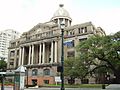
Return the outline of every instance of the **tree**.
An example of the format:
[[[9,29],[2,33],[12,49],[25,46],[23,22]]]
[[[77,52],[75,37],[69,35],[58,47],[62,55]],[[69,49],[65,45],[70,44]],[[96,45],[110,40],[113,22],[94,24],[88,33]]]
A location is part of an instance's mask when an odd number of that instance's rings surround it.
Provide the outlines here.
[[[5,71],[7,68],[7,64],[5,60],[3,59],[1,60],[0,61],[0,69],[1,71]]]
[[[64,75],[68,78],[68,82],[71,81],[73,81],[69,83],[72,84],[74,84],[75,78],[81,78],[79,79],[84,80],[86,76],[86,74],[88,71],[88,69],[89,67],[85,65],[83,61],[79,60],[78,58],[72,57],[70,59],[69,57],[66,61],[65,59],[64,69],[65,67]]]
[[[4,60],[3,58],[1,61],[0,59],[0,72],[5,72],[7,68],[7,64]],[[3,86],[3,79],[4,79],[2,75],[0,73],[0,83],[1,81]]]
[[[76,71],[74,67],[75,65],[75,58],[71,57],[73,58],[67,58],[69,59],[65,60],[64,67],[64,74],[68,79],[68,83],[73,84],[74,84],[74,80],[77,76],[76,75]],[[72,82],[71,83],[71,81],[72,81]]]
[[[108,72],[112,72],[116,78],[116,83],[120,83],[120,31],[116,33],[117,34],[107,36],[99,37],[101,36],[96,36],[96,35],[91,37],[88,39],[82,42],[78,45],[77,49],[79,53],[79,60],[81,60],[87,65],[89,66],[87,67],[90,67],[87,73],[96,72],[100,70],[102,72],[100,73]],[[99,69],[103,68],[102,69],[102,70]],[[107,68],[107,72],[106,70]]]

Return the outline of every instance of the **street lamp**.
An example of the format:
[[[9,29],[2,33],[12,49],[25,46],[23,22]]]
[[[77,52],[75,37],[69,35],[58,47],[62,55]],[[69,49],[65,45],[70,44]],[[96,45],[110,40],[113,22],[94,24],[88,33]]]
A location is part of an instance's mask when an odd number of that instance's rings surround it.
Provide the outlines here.
[[[61,35],[62,40],[61,45],[61,49],[62,47],[61,52],[61,90],[65,90],[64,87],[64,34],[65,22],[62,22],[60,23]]]
[[[25,66],[25,70],[26,82],[26,88],[28,88],[28,70]]]

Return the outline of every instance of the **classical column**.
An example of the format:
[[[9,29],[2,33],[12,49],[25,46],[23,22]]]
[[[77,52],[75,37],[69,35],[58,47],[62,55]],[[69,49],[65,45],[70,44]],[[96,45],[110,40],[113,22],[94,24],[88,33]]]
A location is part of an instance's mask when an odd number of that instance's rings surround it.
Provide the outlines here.
[[[33,64],[34,56],[34,45],[32,45],[32,59],[31,64]]]
[[[21,64],[21,56],[22,48],[20,46],[19,51],[19,67]]]
[[[40,42],[39,49],[39,64],[41,64],[41,44]]]
[[[91,30],[94,31],[94,28],[91,24]]]
[[[22,54],[22,65],[24,65],[24,48],[26,47],[23,47]]]
[[[53,63],[53,58],[54,60],[53,55],[53,40],[51,43],[51,63]]]
[[[43,44],[43,53],[42,56],[43,54],[42,63],[45,63],[45,41]]]
[[[60,21],[58,17],[58,25],[60,25]]]
[[[17,56],[17,49],[15,49],[15,53],[14,62],[14,68],[16,68],[17,64],[16,66]]]
[[[65,21],[65,18],[63,18],[63,22],[67,23]]]
[[[70,21],[68,19],[68,26],[70,26]]]
[[[30,64],[31,60],[30,62],[31,58],[31,44],[29,47],[29,58],[28,65],[30,65]]]
[[[8,68],[10,68],[10,60],[8,60],[7,65]],[[9,49],[8,51],[8,58],[10,58],[10,53],[11,53]],[[19,63],[18,64],[19,66]]]
[[[57,64],[57,41],[55,41],[55,61]]]

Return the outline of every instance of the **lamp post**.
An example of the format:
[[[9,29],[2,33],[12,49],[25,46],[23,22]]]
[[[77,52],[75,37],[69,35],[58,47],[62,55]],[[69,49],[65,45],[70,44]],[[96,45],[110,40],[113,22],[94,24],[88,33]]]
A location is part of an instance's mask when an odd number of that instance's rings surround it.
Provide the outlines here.
[[[5,68],[1,69],[0,70],[0,76],[1,86],[1,90],[4,90],[4,81],[6,73],[6,72]]]
[[[26,80],[27,82],[26,81],[27,85],[26,88],[28,88],[28,68],[27,71],[26,75],[27,74]]]
[[[28,70],[25,66],[25,70],[26,74],[25,72],[26,76],[26,88],[28,88]]]
[[[5,75],[1,74],[2,78],[1,76],[1,82],[2,86],[1,84],[1,90],[4,90],[4,76]]]
[[[61,32],[61,39],[62,37],[61,48],[62,48],[61,51],[61,90],[65,90],[64,87],[64,44],[63,46],[64,42],[64,34],[65,22],[61,22],[60,26]]]

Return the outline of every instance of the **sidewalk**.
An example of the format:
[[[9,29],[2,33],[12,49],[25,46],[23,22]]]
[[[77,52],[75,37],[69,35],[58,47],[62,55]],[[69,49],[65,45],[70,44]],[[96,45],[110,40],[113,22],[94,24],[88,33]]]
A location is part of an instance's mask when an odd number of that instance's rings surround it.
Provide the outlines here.
[[[66,88],[66,90],[120,90],[120,84],[111,84],[108,86],[106,86],[106,89],[98,88]],[[58,88],[52,87],[54,88],[50,87],[52,88],[46,87],[39,87],[41,88],[35,87],[29,87],[31,88],[26,88],[23,90],[60,90],[60,88]]]
[[[119,89],[120,90],[120,84],[110,84],[110,85],[105,88],[107,89]]]

